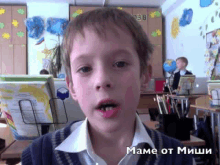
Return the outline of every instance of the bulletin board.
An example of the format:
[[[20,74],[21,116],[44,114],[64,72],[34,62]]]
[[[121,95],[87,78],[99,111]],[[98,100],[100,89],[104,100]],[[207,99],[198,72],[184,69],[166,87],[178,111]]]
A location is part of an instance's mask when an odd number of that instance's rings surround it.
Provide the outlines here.
[[[214,30],[206,34],[206,47],[205,60],[206,74],[208,78],[209,76],[211,80],[220,80],[220,55],[219,57],[220,51],[220,28],[215,30]]]

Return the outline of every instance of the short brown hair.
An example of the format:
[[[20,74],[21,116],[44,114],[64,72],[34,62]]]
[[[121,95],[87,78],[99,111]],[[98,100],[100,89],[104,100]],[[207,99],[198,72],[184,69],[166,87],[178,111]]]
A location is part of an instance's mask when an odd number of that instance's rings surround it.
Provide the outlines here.
[[[182,62],[186,63],[186,67],[188,64],[188,59],[185,57],[180,57],[175,60],[177,61],[178,60],[182,60]]]
[[[46,69],[42,69],[40,72],[40,74],[49,74],[49,73]]]
[[[90,11],[81,14],[69,23],[64,35],[62,45],[62,61],[65,67],[66,75],[69,79],[70,82],[72,82],[71,70],[70,59],[70,55],[72,51],[73,43],[76,34],[80,33],[84,38],[84,28],[88,27],[100,36],[106,38],[106,30],[112,30],[117,33],[117,32],[113,26],[115,25],[120,28],[124,30],[125,29],[131,34],[134,41],[134,45],[139,57],[140,65],[140,74],[144,73],[147,69],[149,58],[153,51],[153,46],[150,42],[147,36],[142,27],[132,15],[122,10],[114,8],[110,8],[104,7],[106,8],[100,8]]]

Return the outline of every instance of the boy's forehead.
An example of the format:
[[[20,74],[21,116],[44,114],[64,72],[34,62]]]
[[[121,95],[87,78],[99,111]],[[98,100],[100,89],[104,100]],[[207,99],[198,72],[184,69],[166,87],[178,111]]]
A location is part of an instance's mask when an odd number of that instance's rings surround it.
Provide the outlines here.
[[[102,27],[98,27],[92,26],[85,27],[80,31],[76,32],[74,39],[74,42],[77,42],[84,41],[89,38],[98,38],[104,41],[107,40],[113,36],[118,39],[123,38],[125,38],[121,36],[125,33],[127,38],[131,38],[132,42],[133,40],[133,39],[131,35],[128,31],[127,29],[123,30],[119,27],[115,25],[111,25],[107,26],[103,29]]]

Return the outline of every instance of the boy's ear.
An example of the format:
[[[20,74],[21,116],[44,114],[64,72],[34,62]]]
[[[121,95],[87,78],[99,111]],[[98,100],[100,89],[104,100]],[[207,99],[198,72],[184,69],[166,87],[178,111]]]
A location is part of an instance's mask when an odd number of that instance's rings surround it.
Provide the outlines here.
[[[146,72],[142,74],[141,79],[141,91],[146,90],[147,87],[150,80],[151,80],[152,74],[152,67],[149,63],[147,69],[147,71]]]
[[[77,99],[75,91],[73,88],[73,83],[69,81],[71,80],[69,78],[67,75],[65,79],[66,80],[66,84],[68,88],[73,99],[77,102]]]

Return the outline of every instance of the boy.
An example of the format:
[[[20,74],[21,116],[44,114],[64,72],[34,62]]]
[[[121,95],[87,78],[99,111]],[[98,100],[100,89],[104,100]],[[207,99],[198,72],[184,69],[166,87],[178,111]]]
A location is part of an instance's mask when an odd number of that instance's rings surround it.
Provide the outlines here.
[[[178,87],[179,82],[180,78],[180,76],[185,75],[192,75],[192,73],[187,70],[186,71],[187,64],[188,66],[188,62],[187,58],[183,57],[180,57],[176,59],[176,61],[177,67],[179,71],[174,74],[174,78],[172,88],[173,86],[173,90],[176,90]]]
[[[147,62],[153,49],[145,33],[134,17],[123,11],[117,9],[105,8],[90,11],[76,17],[74,21],[70,22],[64,36],[63,45],[63,58],[66,74],[66,81],[70,91],[71,95],[79,104],[86,117],[85,121],[74,122],[68,126],[55,132],[44,135],[33,142],[22,154],[22,161],[23,165],[30,164],[50,164],[54,165],[58,164],[89,165],[123,165],[164,164],[192,165],[192,156],[176,152],[178,146],[182,147],[179,141],[170,138],[156,131],[150,129],[143,125],[136,113],[136,109],[139,102],[140,92],[147,84],[150,79],[149,73],[150,67]],[[149,150],[153,149],[158,150],[157,154],[132,154],[137,150],[127,153],[132,147]],[[173,148],[173,154],[161,154],[161,148]]]

